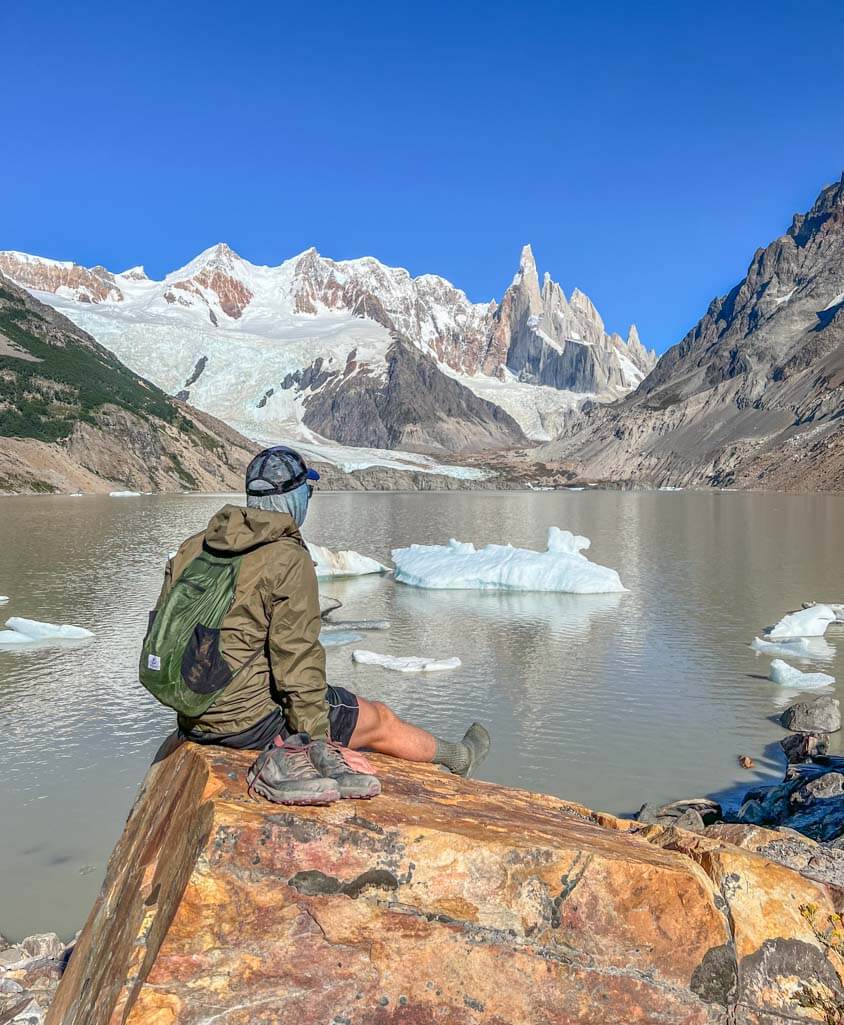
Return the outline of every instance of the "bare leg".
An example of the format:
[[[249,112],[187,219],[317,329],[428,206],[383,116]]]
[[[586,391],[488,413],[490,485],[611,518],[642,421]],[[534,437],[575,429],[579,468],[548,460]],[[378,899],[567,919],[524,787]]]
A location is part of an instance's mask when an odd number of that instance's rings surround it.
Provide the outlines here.
[[[416,762],[433,762],[436,751],[437,742],[432,734],[402,720],[386,705],[380,702],[374,702],[358,697],[359,715],[349,746],[356,750],[362,748]]]
[[[380,702],[374,702],[358,697],[359,710],[358,720],[350,741],[350,748],[357,750],[362,748],[416,762],[435,762],[446,766],[451,771],[461,775],[469,775],[486,756],[490,746],[490,737],[484,727],[477,723],[471,725],[460,742],[453,743],[443,740],[418,727],[401,720],[389,707]]]

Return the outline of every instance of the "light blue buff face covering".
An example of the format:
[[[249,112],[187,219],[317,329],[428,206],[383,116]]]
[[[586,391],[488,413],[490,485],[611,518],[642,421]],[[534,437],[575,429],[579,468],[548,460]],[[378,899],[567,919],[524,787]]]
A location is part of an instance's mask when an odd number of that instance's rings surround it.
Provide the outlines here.
[[[306,519],[309,502],[309,487],[306,482],[292,491],[282,494],[275,494],[263,496],[247,496],[247,507],[262,510],[289,514],[300,528]]]

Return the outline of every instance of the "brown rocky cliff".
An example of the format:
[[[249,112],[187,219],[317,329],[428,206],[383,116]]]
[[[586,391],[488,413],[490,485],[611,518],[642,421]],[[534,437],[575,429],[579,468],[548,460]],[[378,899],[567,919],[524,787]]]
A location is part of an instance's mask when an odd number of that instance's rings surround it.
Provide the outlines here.
[[[587,1023],[591,1025],[828,1022],[844,1007],[841,947],[836,938],[838,893],[745,849],[675,830],[670,844],[664,831],[619,820],[549,797],[456,778],[432,768],[376,757],[385,792],[371,803],[343,802],[324,809],[289,809],[248,799],[243,776],[252,755],[171,742],[158,755],[108,866],[106,879],[47,1017],[47,1025],[260,1025],[282,1021],[342,1025],[437,1023]]]

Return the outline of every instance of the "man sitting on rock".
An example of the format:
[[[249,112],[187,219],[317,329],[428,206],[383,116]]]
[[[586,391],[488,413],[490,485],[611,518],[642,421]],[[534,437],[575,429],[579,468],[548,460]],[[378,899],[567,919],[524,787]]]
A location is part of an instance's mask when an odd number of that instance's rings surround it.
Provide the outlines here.
[[[459,742],[444,741],[398,717],[386,704],[361,698],[343,688],[326,685],[325,652],[319,640],[321,622],[318,589],[313,562],[300,533],[318,475],[294,450],[279,446],[261,451],[249,465],[246,477],[247,508],[227,504],[213,517],[204,531],[187,539],[168,563],[163,588],[145,640],[140,679],[159,699],[177,709],[180,733],[193,742],[262,751],[247,775],[251,789],[276,802],[286,804],[326,804],[341,798],[370,798],[381,792],[367,760],[354,752],[365,749],[413,761],[439,763],[457,774],[468,775],[489,752],[488,731],[475,722]],[[184,622],[182,650],[171,641],[180,612]],[[185,610],[203,606],[205,618],[189,620]],[[165,676],[172,661],[171,690],[167,690]],[[216,627],[212,627],[215,603],[218,610]],[[168,650],[177,649],[168,663]]]

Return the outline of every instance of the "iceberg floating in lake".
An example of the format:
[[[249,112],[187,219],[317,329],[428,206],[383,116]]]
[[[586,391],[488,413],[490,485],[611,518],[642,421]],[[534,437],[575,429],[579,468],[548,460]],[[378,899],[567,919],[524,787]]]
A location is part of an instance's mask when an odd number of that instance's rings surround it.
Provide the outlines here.
[[[329,621],[323,620],[323,624],[321,630],[322,633],[328,633],[342,631],[381,631],[390,629],[390,621],[386,620],[359,620],[337,621]]]
[[[308,548],[315,563],[317,577],[321,579],[336,577],[365,575],[387,572],[387,568],[375,560],[354,551],[334,551],[319,545],[309,543]]]
[[[769,641],[763,638],[756,637],[751,643],[750,647],[758,653],[783,656],[789,658],[829,661],[835,656],[835,648],[822,637],[802,637],[789,640]]]
[[[807,689],[827,686],[835,683],[835,678],[827,674],[821,673],[804,673],[779,659],[775,659],[770,666],[769,679],[773,682],[794,689]]]
[[[9,596],[1,595],[0,596],[0,604],[7,604],[10,600]]]
[[[414,545],[392,551],[396,580],[415,586],[426,588],[483,589],[558,592],[585,594],[621,592],[626,590],[615,570],[591,562],[581,553],[592,544],[589,539],[552,526],[547,534],[547,550],[542,552],[505,545],[490,544],[479,550],[472,544],[452,540],[445,546]]]
[[[823,605],[831,609],[835,616],[835,622],[839,624],[844,624],[844,603],[832,602],[823,602],[819,603],[815,601],[808,601],[803,603],[803,609],[815,608],[819,605]]]
[[[460,658],[437,659],[421,657],[397,657],[385,655],[365,650],[357,649],[352,654],[352,659],[357,663],[368,665],[377,665],[387,669],[402,672],[425,672],[449,670],[460,667],[461,663]]]
[[[95,634],[83,628],[67,625],[57,625],[16,617],[12,617],[5,622],[8,629],[0,631],[0,645],[23,644],[48,641],[79,640],[92,638]]]
[[[824,635],[828,626],[837,619],[833,609],[826,605],[815,605],[786,615],[765,635],[766,639],[773,640],[788,638],[811,637],[819,637]]]
[[[141,493],[136,491],[131,491],[127,490],[125,491],[115,491],[109,492],[109,497],[137,497],[141,495]]]

